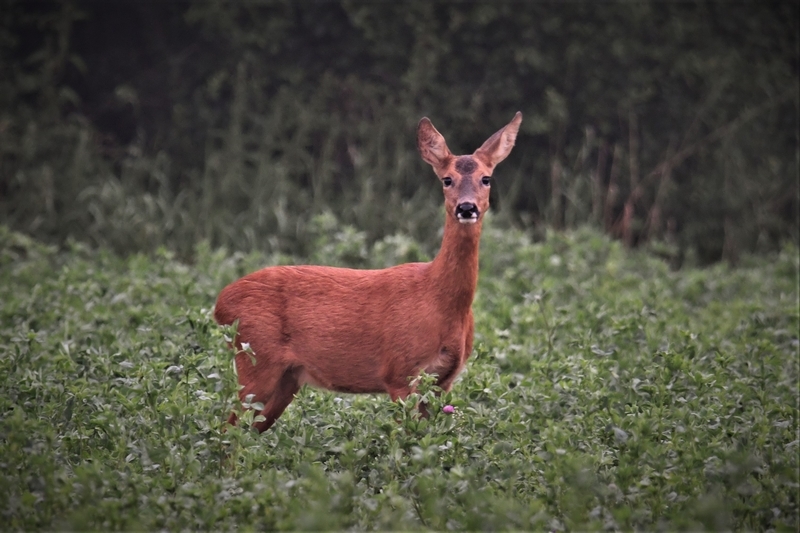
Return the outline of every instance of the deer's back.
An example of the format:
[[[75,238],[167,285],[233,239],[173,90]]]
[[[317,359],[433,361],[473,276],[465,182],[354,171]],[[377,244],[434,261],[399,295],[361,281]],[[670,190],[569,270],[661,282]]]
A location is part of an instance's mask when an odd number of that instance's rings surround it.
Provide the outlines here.
[[[420,293],[425,282],[426,263],[409,263],[382,270],[361,270],[320,266],[285,266],[267,267],[243,277],[225,287],[219,296],[215,308],[215,319],[221,324],[232,324],[237,318],[241,322],[249,317],[267,318],[266,315],[278,315],[281,320],[290,319],[297,322],[296,326],[306,326],[306,322],[312,321],[317,324],[348,319],[356,321],[362,325],[387,313],[391,314],[414,302],[419,303]]]

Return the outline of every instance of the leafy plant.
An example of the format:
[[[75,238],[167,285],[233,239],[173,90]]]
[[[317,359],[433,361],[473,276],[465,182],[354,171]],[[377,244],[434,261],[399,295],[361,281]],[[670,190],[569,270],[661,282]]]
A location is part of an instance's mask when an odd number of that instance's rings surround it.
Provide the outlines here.
[[[523,233],[497,229],[490,218],[484,231],[480,284],[475,306],[477,347],[463,376],[451,392],[437,396],[430,377],[422,376],[418,394],[396,404],[383,396],[351,396],[304,388],[273,429],[259,436],[245,424],[227,428],[223,422],[237,405],[235,376],[224,330],[213,323],[210,307],[223,284],[261,265],[301,260],[280,255],[232,254],[199,244],[194,265],[183,264],[167,251],[124,258],[75,243],[62,252],[0,227],[0,511],[7,529],[450,529],[796,529],[798,525],[798,249],[792,246],[771,257],[744,257],[740,269],[724,266],[675,272],[646,253],[633,253],[591,229],[552,234],[535,244]],[[315,261],[377,267],[419,249],[408,237],[390,237],[370,247],[353,229],[321,220]],[[420,419],[416,405],[425,402],[430,417]]]

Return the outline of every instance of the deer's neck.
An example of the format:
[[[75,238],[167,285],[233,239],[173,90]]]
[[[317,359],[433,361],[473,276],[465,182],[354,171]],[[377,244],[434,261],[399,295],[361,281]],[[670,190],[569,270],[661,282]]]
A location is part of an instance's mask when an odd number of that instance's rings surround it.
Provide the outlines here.
[[[431,264],[431,273],[436,293],[448,312],[468,312],[473,300],[477,284],[479,245],[481,230],[481,222],[474,224],[461,224],[450,216],[446,216],[443,241],[439,252]]]

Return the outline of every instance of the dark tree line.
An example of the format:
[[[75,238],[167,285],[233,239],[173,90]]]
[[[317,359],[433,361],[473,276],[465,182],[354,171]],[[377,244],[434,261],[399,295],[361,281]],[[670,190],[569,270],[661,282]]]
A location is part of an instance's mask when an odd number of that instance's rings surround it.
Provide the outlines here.
[[[470,151],[520,109],[525,116],[515,152],[498,178],[493,193],[496,218],[540,230],[592,224],[634,246],[650,246],[679,264],[687,253],[701,261],[736,260],[741,252],[766,251],[798,239],[798,74],[800,5],[795,2],[357,2],[230,2],[52,1],[2,0],[0,22],[0,215],[11,226],[58,243],[72,237],[126,252],[166,245],[187,253],[198,239],[239,249],[262,248],[304,253],[314,237],[313,215],[329,211],[375,238],[400,230],[434,246],[441,200],[434,180],[414,151],[414,129],[421,115],[429,116],[458,153]]]

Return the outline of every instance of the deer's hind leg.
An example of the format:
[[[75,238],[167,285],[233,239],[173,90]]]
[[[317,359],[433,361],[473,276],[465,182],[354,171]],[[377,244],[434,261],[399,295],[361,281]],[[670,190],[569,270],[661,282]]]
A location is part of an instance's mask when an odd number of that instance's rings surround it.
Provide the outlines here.
[[[271,427],[289,405],[300,388],[299,377],[299,372],[294,368],[288,368],[283,373],[278,380],[268,401],[264,403],[264,407],[259,414],[266,419],[252,424],[260,433],[265,431]]]
[[[239,353],[236,357],[236,364],[239,382],[242,387],[239,391],[240,401],[248,403],[261,403],[265,407],[258,413],[266,419],[252,424],[260,433],[270,428],[280,416],[293,399],[301,385],[299,381],[300,369],[268,357],[256,357],[255,365],[249,353]],[[237,420],[236,414],[232,412],[228,423],[235,424]]]

